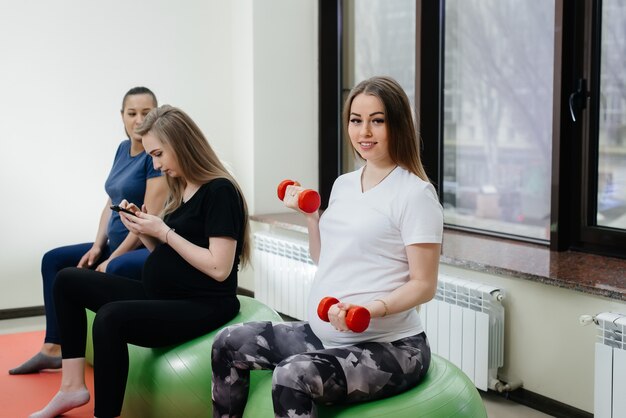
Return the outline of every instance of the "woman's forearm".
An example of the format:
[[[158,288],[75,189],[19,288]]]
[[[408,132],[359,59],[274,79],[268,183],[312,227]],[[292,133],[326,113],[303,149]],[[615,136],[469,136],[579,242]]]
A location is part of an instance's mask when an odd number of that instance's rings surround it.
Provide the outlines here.
[[[316,265],[318,265],[321,248],[321,240],[319,226],[319,213],[318,212],[306,216],[307,227],[308,231],[309,249],[309,254],[311,258]]]
[[[205,274],[220,282],[229,277],[233,267],[233,261],[235,256],[237,241],[228,237],[209,237],[208,248],[195,245],[178,234],[172,229],[164,231],[162,242],[163,240],[191,265]]]
[[[426,243],[424,244],[414,244],[406,247],[409,270],[409,280],[404,284],[389,293],[369,302],[366,306],[373,316],[377,317],[402,312],[429,301],[434,297],[437,287],[437,283],[439,260],[441,245],[433,243]]]
[[[98,228],[95,240],[94,241],[94,246],[101,249],[106,245],[108,239],[107,228],[109,220],[111,215],[111,211],[110,207],[112,203],[110,198],[109,198],[100,216]]]

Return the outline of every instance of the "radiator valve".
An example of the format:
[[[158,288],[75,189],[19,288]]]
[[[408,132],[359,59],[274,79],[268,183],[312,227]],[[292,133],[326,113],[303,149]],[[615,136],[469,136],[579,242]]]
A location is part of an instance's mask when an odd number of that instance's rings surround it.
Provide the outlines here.
[[[581,315],[579,318],[579,322],[581,326],[585,326],[591,324],[589,323],[595,322],[595,317],[594,317],[591,315]]]
[[[497,290],[491,293],[496,300],[500,302],[504,299],[504,295],[501,291]]]
[[[497,392],[501,393],[506,392],[511,392],[522,387],[523,386],[523,382],[521,380],[513,381],[505,383],[499,380],[498,379],[495,383],[494,388]]]

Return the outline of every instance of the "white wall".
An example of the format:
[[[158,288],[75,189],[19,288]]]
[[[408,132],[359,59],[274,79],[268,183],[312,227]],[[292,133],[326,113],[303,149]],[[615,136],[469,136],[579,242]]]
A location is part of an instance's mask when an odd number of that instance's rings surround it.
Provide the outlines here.
[[[300,181],[304,186],[317,189],[318,185],[318,114],[317,27],[316,2],[308,0],[254,1],[254,88],[255,130],[254,135],[255,157],[255,192],[262,195],[255,195],[255,212],[262,213],[285,211],[284,206],[276,197],[276,187],[280,181],[289,178]],[[278,10],[284,18],[276,18]]]
[[[318,155],[317,123],[318,105],[317,10],[316,3],[308,0],[234,0],[232,17],[233,47],[233,108],[234,170],[239,173],[252,213],[265,213],[286,211],[281,202],[277,200],[275,191],[279,182],[286,178],[292,178],[311,188],[318,188]]]
[[[317,187],[317,60],[315,3],[310,1],[194,0],[180,4],[164,0],[126,2],[117,0],[102,3],[67,0],[52,2],[35,0],[26,2],[3,2],[0,8],[0,145],[3,152],[0,167],[2,205],[0,220],[0,309],[42,305],[40,263],[43,252],[56,246],[93,240],[99,214],[106,200],[103,186],[116,148],[124,133],[119,113],[123,94],[134,85],[145,85],[154,90],[161,102],[179,106],[193,117],[242,184],[252,212],[282,210],[275,197],[275,185],[284,177],[294,177],[313,187]],[[292,155],[306,157],[294,160]]]
[[[318,110],[317,3],[309,0],[234,0],[233,5],[233,48],[234,52],[233,71],[234,76],[233,133],[236,158],[233,169],[237,173],[248,200],[250,214],[274,213],[287,211],[276,196],[276,185],[285,178],[296,179],[309,188],[318,188]],[[251,266],[240,272],[239,285],[245,289],[254,290],[253,270]]]

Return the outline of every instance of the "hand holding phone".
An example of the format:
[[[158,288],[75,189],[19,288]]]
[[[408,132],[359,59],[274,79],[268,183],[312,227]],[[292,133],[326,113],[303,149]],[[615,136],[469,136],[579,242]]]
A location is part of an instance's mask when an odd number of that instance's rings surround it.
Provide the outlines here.
[[[131,215],[136,216],[134,212],[126,208],[123,208],[118,205],[113,205],[109,207],[114,211],[119,212],[123,212]]]

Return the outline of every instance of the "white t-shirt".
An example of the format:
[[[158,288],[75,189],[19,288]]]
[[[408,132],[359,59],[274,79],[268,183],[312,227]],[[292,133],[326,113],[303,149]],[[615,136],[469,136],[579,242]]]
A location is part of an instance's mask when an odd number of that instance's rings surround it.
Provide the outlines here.
[[[334,182],[328,208],[320,218],[321,250],[318,268],[308,301],[308,318],[312,329],[327,348],[350,345],[366,341],[389,342],[420,333],[423,329],[418,313],[413,309],[380,318],[373,318],[368,329],[361,333],[339,332],[331,325],[319,319],[316,306],[323,297],[332,296],[344,302],[363,305],[377,298],[382,298],[409,280],[409,273],[406,246],[418,243],[442,243],[443,212],[433,186],[401,167],[397,167],[380,183],[365,193],[361,191],[361,175],[363,168],[341,176]]]

